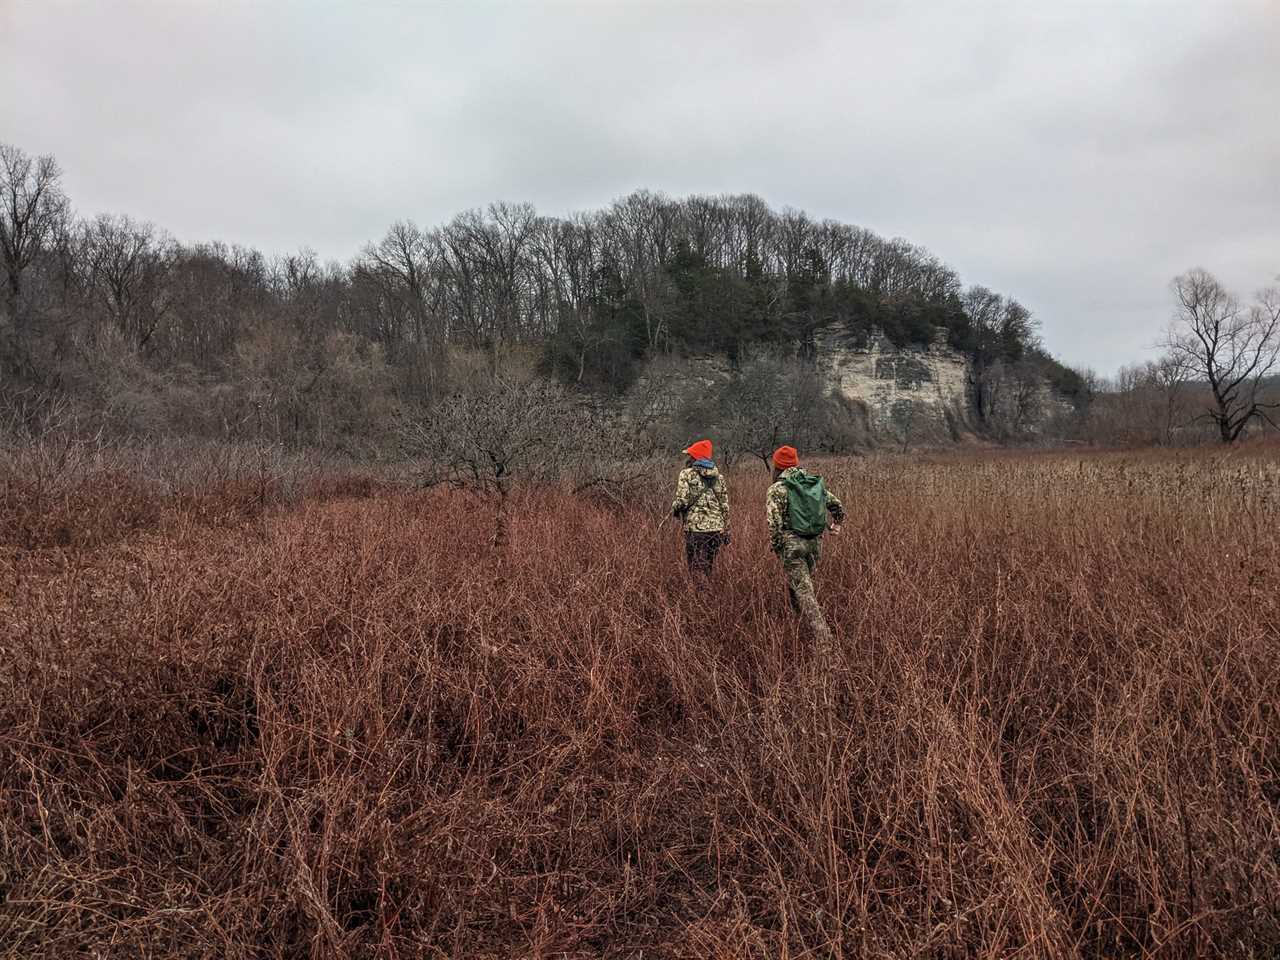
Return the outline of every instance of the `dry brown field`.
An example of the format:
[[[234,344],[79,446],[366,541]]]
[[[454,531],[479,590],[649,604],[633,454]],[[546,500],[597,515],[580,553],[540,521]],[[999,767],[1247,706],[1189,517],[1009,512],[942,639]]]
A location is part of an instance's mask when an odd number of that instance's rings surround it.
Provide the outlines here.
[[[622,505],[553,488],[519,490],[504,550],[488,546],[491,508],[452,490],[417,491],[363,477],[283,484],[242,474],[158,485],[107,459],[56,485],[10,458],[0,502],[0,957],[262,958],[1275,956],[1280,936],[1280,452],[1265,448],[1181,453],[1017,453],[828,461],[821,468],[850,511],[843,535],[827,540],[818,593],[838,642],[833,664],[817,664],[807,631],[793,618],[763,524],[764,471],[756,464],[731,470],[735,538],[707,588],[689,584],[673,526],[659,527],[667,484]]]

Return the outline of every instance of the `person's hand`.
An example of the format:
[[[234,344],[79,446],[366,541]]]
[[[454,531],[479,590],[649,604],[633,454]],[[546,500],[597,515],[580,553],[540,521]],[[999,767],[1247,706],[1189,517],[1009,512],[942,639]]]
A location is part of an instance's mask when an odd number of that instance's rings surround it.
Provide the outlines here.
[[[833,521],[829,525],[829,532],[833,535],[837,536],[840,534],[842,527],[841,523]]]

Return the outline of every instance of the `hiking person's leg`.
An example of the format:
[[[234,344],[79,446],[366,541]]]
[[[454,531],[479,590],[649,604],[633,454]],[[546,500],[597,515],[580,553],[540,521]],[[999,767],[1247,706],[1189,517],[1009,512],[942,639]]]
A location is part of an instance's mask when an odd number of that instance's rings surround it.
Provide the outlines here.
[[[707,546],[706,567],[705,572],[709,578],[712,574],[715,563],[718,553],[722,546],[722,534],[718,532],[708,535]]]
[[[816,569],[816,563],[821,551],[819,537],[808,540],[801,540],[795,545],[789,573],[789,579],[799,612],[809,625],[818,644],[825,650],[830,646],[831,634],[817,599],[814,584],[813,574]]]
[[[695,532],[686,533],[687,541],[687,560],[690,573],[694,574],[709,575],[714,558],[714,534]]]
[[[812,583],[806,557],[805,542],[797,538],[791,538],[785,545],[782,552],[783,569],[786,576],[789,596],[792,608],[798,614],[805,614],[805,594],[812,595]]]

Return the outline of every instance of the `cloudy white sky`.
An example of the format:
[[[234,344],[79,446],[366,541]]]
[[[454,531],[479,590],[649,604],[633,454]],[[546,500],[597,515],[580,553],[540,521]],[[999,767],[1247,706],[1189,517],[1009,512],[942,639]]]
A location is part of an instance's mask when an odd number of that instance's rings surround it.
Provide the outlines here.
[[[1017,296],[1038,315],[1047,347],[1066,361],[1107,371],[1148,354],[1169,313],[1168,280],[1191,265],[1203,265],[1244,294],[1280,275],[1280,0],[1175,0],[786,4],[581,2],[417,3],[257,0],[120,2],[0,0],[0,140],[58,157],[80,213],[123,212],[154,221],[184,240],[223,239],[278,253],[306,246],[343,261],[401,217],[431,225],[493,200],[528,200],[549,215],[594,208],[641,186],[671,194],[746,192],[927,246],[971,281]]]

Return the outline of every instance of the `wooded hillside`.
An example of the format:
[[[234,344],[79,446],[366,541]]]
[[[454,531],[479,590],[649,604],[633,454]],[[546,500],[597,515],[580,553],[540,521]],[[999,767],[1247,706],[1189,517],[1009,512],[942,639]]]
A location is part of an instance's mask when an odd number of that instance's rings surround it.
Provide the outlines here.
[[[1083,382],[1039,347],[1034,317],[1014,299],[963,282],[940,258],[911,243],[791,209],[775,211],[757,196],[696,196],[678,200],[641,190],[600,210],[561,218],[540,215],[531,205],[497,203],[429,229],[401,220],[347,263],[324,262],[310,249],[278,256],[222,242],[181,243],[158,226],[117,214],[80,218],[62,189],[57,161],[5,146],[0,153],[0,245],[6,282],[0,337],[6,389],[36,389],[69,397],[110,432],[231,437],[264,434],[288,443],[351,446],[375,442],[392,409],[426,406],[485,372],[516,362],[599,397],[614,397],[629,388],[650,359],[720,351],[734,366],[763,353],[804,364],[820,331],[838,331],[857,343],[881,333],[896,345],[946,343],[973,358],[973,410],[981,423],[1000,379],[1035,371],[1068,396],[1079,396]]]

